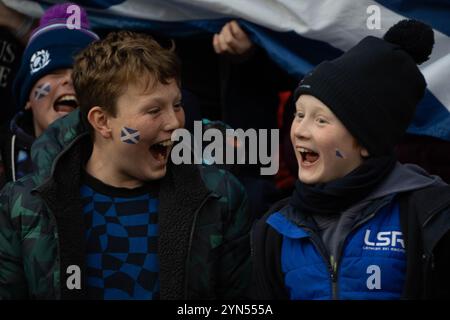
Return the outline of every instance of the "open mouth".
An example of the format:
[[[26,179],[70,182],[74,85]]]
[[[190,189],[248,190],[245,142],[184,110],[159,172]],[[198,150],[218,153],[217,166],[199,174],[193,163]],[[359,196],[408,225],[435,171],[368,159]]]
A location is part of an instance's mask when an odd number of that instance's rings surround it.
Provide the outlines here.
[[[163,162],[165,162],[168,156],[170,148],[172,147],[173,143],[170,139],[169,140],[165,140],[154,144],[149,148],[150,152],[154,158],[158,161]]]
[[[56,112],[66,112],[68,113],[78,108],[78,102],[75,96],[75,95],[70,94],[66,94],[58,98],[55,102],[53,107]]]
[[[318,160],[320,156],[319,153],[316,152],[310,149],[302,147],[301,146],[298,150],[300,153],[302,161],[302,164],[309,166],[315,164]]]

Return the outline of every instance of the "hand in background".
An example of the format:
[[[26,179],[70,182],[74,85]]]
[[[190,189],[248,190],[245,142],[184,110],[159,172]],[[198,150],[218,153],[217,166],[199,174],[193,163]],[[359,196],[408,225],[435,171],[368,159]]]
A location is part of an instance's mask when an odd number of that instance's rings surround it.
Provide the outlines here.
[[[214,35],[213,40],[213,46],[216,53],[219,54],[244,55],[250,52],[254,45],[248,36],[234,19],[233,21],[229,22],[221,29],[220,33]]]
[[[35,22],[29,17],[8,7],[0,0],[0,26],[8,28],[14,35],[19,40],[24,44],[26,44],[32,29],[35,27]]]

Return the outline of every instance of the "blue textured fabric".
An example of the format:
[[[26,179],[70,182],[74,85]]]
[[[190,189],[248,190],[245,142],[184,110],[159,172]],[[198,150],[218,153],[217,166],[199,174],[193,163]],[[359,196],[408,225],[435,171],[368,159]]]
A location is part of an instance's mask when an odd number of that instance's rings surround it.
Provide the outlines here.
[[[267,223],[283,235],[281,258],[282,269],[285,277],[285,284],[292,300],[303,299],[311,300],[332,299],[400,299],[406,272],[406,257],[403,237],[400,226],[398,202],[394,201],[378,211],[376,215],[349,234],[345,242],[336,270],[336,295],[333,296],[332,266],[323,256],[311,239],[311,234],[299,226],[290,221],[279,212],[275,213],[268,218]]]
[[[148,193],[128,197],[108,196],[97,191],[85,184],[81,188],[85,226],[85,234],[87,246],[87,281],[89,298],[98,299],[159,299],[159,267],[157,251],[158,227],[158,201]]]

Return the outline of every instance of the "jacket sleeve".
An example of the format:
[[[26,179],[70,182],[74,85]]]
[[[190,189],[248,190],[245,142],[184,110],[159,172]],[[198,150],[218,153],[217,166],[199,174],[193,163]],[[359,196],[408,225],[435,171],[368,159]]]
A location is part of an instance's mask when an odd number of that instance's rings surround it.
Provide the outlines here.
[[[18,230],[17,226],[14,225],[12,217],[16,216],[19,212],[15,212],[16,208],[10,206],[11,198],[14,194],[13,184],[9,182],[3,189],[0,194],[0,299],[22,299],[27,297],[27,289],[22,261],[20,232]]]
[[[242,185],[230,174],[226,172],[227,196],[227,210],[226,221],[224,221],[223,240],[220,252],[220,261],[218,264],[220,278],[218,287],[216,292],[218,299],[244,299],[249,286],[251,275],[250,252],[250,231],[253,220],[249,211],[247,195]]]

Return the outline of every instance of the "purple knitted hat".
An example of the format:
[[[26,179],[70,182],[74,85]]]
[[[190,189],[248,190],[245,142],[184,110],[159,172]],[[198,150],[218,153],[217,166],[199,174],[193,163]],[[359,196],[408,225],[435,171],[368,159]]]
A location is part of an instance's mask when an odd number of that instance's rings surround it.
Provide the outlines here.
[[[39,27],[35,30],[42,28],[51,24],[66,23],[67,19],[71,17],[76,9],[77,8],[68,8],[74,6],[78,7],[78,10],[80,10],[80,23],[82,29],[89,29],[90,25],[88,19],[85,9],[78,5],[74,3],[70,3],[57,4],[50,7],[46,10],[40,20]]]
[[[23,55],[20,68],[13,85],[13,94],[15,95],[17,104],[16,106],[19,110],[24,107],[28,99],[30,91],[35,83],[44,76],[57,69],[71,68],[73,65],[73,57],[92,42],[99,39],[97,35],[89,29],[89,24],[86,12],[81,6],[71,3],[62,3],[48,8],[40,20],[40,25],[33,32]],[[76,13],[80,14],[79,19],[74,19]],[[79,27],[75,24],[79,22]]]

